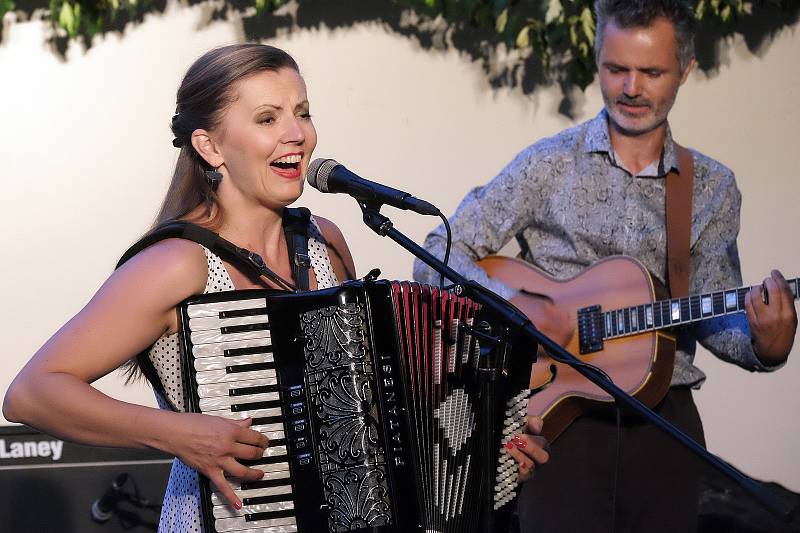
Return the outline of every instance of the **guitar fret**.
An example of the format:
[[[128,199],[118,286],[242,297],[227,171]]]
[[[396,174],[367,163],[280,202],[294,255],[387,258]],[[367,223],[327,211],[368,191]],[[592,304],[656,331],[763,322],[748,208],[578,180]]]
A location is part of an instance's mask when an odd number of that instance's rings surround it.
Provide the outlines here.
[[[734,291],[725,291],[725,311],[728,312],[738,310],[737,297],[737,291],[733,290]]]
[[[722,292],[716,292],[712,294],[713,310],[713,316],[724,314],[724,297]]]
[[[662,300],[647,304],[597,312],[601,319],[603,339],[615,338],[650,330],[654,330],[743,311],[745,307],[744,303],[749,287],[738,288],[667,300]],[[795,299],[800,298],[800,277],[787,281]]]
[[[680,322],[681,320],[681,311],[680,300],[671,300],[670,303],[670,317],[671,323]]]
[[[701,297],[697,296],[691,296],[690,299],[690,315],[692,320],[697,319],[702,317],[701,304]]]

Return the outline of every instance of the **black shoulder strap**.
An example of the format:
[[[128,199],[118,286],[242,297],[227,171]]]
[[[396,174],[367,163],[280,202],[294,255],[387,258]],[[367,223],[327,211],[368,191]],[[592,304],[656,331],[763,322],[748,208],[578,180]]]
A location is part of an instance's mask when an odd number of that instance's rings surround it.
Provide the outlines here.
[[[235,264],[248,276],[256,280],[263,275],[287,290],[296,289],[273,273],[266,265],[260,255],[235,245],[212,231],[184,221],[172,221],[158,227],[143,237],[126,251],[118,262],[117,269],[137,254],[160,241],[169,238],[182,238],[199,243],[230,263]],[[308,290],[308,269],[310,265],[307,248],[308,228],[311,213],[305,208],[286,210],[284,221],[284,229],[290,253],[290,260],[294,266],[294,274],[298,290]],[[179,410],[171,402],[153,364],[148,357],[149,348],[137,355],[139,365],[145,377],[175,412]]]
[[[158,227],[149,233],[128,249],[119,261],[116,268],[118,268],[138,253],[162,240],[170,238],[181,238],[197,242],[231,263],[235,264],[249,276],[257,279],[261,276],[264,262],[259,255],[237,246],[210,230],[185,221],[172,221]]]
[[[283,225],[293,271],[296,286],[298,291],[307,291],[309,287],[309,271],[311,263],[308,251],[308,238],[310,219],[310,211],[306,208],[288,208],[284,209]]]

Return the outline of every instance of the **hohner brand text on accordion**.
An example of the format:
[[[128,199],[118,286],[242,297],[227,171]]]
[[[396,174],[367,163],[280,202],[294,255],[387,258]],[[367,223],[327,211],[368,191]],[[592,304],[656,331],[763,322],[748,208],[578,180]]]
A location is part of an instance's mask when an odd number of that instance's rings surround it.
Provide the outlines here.
[[[530,363],[514,363],[505,343],[484,341],[503,334],[502,326],[493,322],[473,301],[450,292],[410,282],[353,282],[337,288],[296,294],[273,291],[236,291],[192,297],[179,307],[185,391],[192,411],[235,419],[253,417],[253,427],[271,438],[263,459],[244,463],[266,472],[262,481],[233,484],[244,505],[240,511],[228,506],[205,479],[202,484],[203,516],[207,531],[238,531],[266,533],[360,531],[480,531],[477,511],[488,498],[498,524],[503,522],[517,486],[516,465],[502,445],[524,425]],[[483,384],[486,361],[495,361],[495,396],[488,401]],[[491,428],[484,425],[491,419],[498,421]],[[493,472],[485,474],[490,460]]]

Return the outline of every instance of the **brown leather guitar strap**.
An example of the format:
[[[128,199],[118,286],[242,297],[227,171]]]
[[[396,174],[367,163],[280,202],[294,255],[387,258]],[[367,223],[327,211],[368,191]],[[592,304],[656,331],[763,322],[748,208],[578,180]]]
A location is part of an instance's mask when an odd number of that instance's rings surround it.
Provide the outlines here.
[[[685,297],[689,294],[691,224],[692,212],[692,196],[694,176],[693,155],[688,149],[674,143],[679,163],[680,173],[671,170],[666,179],[666,222],[668,281],[671,298]]]

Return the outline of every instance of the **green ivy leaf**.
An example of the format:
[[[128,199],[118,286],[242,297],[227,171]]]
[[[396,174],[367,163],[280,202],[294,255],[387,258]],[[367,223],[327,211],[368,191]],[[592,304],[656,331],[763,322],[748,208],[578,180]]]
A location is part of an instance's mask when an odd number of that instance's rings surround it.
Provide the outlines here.
[[[585,7],[581,13],[580,19],[582,24],[583,33],[589,41],[593,43],[595,38],[595,24],[593,14],[591,8]]]
[[[79,19],[79,5],[76,5],[74,9],[68,2],[63,2],[59,16],[59,23],[66,31],[68,35],[72,38],[76,37]]]
[[[504,8],[500,13],[497,18],[495,26],[497,33],[503,33],[506,27],[508,20],[508,8]]]
[[[539,0],[535,2],[516,0],[391,0],[397,4],[415,10],[422,16],[441,17],[449,28],[457,31],[466,24],[492,33],[488,43],[489,47],[501,43],[521,49],[533,49],[549,79],[563,81],[585,87],[592,82],[596,69],[593,58],[593,46],[597,31],[592,9],[594,0]],[[107,30],[110,23],[115,27],[139,20],[150,11],[161,12],[164,2],[160,0],[38,0],[24,3],[25,7],[17,6],[19,0],[0,0],[0,18],[10,10],[20,9],[29,14],[33,9],[30,5],[49,4],[52,25],[63,29],[70,38],[82,38],[90,44],[93,35]],[[785,8],[800,0],[692,0],[695,15],[699,21],[721,27],[723,35],[729,35],[735,30],[734,24],[751,16],[750,10],[763,5]],[[229,12],[245,13],[246,9],[255,7],[258,13],[272,12],[287,4],[290,0],[220,0]],[[188,4],[194,4],[201,0],[183,0]],[[302,0],[311,4],[323,1]]]
[[[525,25],[518,34],[515,41],[518,48],[524,49],[530,47],[530,25]]]
[[[563,18],[564,12],[563,6],[560,0],[550,0],[548,4],[544,19],[545,24],[550,24],[555,21]]]

